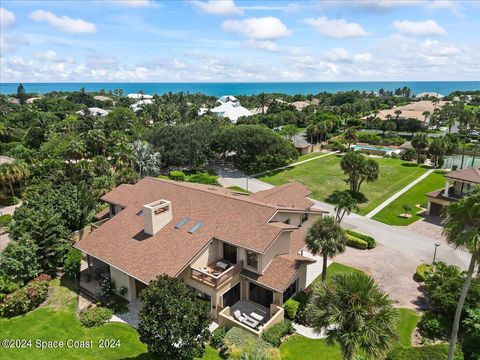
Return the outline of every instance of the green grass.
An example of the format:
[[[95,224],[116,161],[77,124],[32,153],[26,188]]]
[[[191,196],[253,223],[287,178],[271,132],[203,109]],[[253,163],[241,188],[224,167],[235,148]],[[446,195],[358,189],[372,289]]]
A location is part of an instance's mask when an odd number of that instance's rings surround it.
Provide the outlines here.
[[[391,225],[399,225],[403,226],[408,225],[420,219],[422,217],[415,213],[420,210],[416,205],[418,204],[425,205],[428,203],[428,198],[426,197],[426,193],[443,188],[445,183],[445,180],[442,171],[436,171],[428,176],[405,193],[391,203],[374,216],[373,219]],[[409,218],[403,218],[398,216],[404,213],[403,204],[409,204],[411,208],[409,212],[412,216]]]
[[[241,192],[247,194],[251,194],[251,192],[244,189],[238,186],[231,186],[226,188],[233,191]]]
[[[340,347],[337,345],[331,346],[327,345],[326,341],[322,339],[311,339],[298,335],[293,335],[280,345],[280,350],[283,360],[296,360],[300,359],[305,360],[318,360],[322,359],[329,360],[341,360],[342,358]]]
[[[327,271],[327,280],[328,280],[334,275],[340,273],[363,273],[363,271],[349,266],[334,262],[328,266]],[[309,287],[313,287],[320,283],[321,281],[321,275],[319,275],[309,286]]]
[[[312,197],[322,201],[326,201],[329,195],[335,190],[347,190],[348,186],[344,180],[346,177],[340,167],[341,156],[332,155],[321,158],[290,168],[265,174],[260,177],[261,180],[274,185],[280,185],[292,181],[299,181],[308,187],[312,192]],[[369,200],[365,203],[359,204],[360,209],[359,213],[364,214],[368,213],[394,194],[426,172],[426,169],[419,166],[413,163],[408,163],[397,159],[385,158],[376,158],[380,167],[380,172],[379,179],[373,182],[362,184],[361,191]]]
[[[418,322],[420,317],[417,312],[411,309],[403,308],[399,308],[400,318],[398,326],[399,340],[402,346],[411,347],[411,340],[412,334]]]
[[[20,349],[6,349],[0,346],[0,359],[79,359],[150,359],[146,346],[140,341],[137,331],[129,325],[118,323],[109,323],[93,328],[86,328],[82,326],[76,315],[77,300],[76,295],[71,289],[72,284],[55,279],[51,282],[52,294],[46,305],[22,316],[11,318],[0,318],[0,328],[2,332],[2,339],[32,339],[32,347]],[[93,348],[87,349],[74,348],[48,349],[39,349],[34,347],[35,339],[46,341],[61,341],[65,343],[69,339],[83,341],[93,340]],[[120,347],[106,349],[97,347],[100,339],[114,339],[120,342]],[[217,351],[207,346],[206,353],[202,359],[213,360],[220,359]]]

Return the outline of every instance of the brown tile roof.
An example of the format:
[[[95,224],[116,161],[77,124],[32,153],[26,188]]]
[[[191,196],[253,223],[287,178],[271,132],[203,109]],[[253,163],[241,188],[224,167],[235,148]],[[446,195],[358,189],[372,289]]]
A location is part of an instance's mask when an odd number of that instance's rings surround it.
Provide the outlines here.
[[[276,290],[282,292],[286,289],[290,282],[297,272],[300,266],[304,264],[310,264],[315,262],[315,260],[296,254],[286,254],[284,255],[279,255],[274,258],[268,266],[262,275],[257,274],[247,270],[242,270],[242,275],[243,275],[254,280],[260,284]]]
[[[460,170],[452,172],[451,172],[445,175],[446,178],[449,178],[455,180],[459,180],[468,182],[473,183],[480,184],[480,168],[467,168],[465,169]]]
[[[306,233],[305,234],[305,229],[306,228],[302,227],[295,231],[291,234],[290,251],[290,253],[297,253],[305,247],[306,245],[305,241],[304,241]]]
[[[255,199],[286,208],[294,207],[304,209],[312,207],[315,203],[305,198],[312,193],[307,187],[297,182],[290,182],[273,188],[271,189],[258,192],[251,195]]]
[[[292,230],[288,225],[268,224],[268,220],[278,211],[278,206],[267,204],[249,196],[241,195],[219,187],[150,178],[145,178],[134,185],[122,185],[105,195],[102,200],[121,205],[126,208],[76,244],[78,248],[119,269],[142,281],[146,282],[163,273],[173,276],[177,276],[203,248],[215,237],[263,254],[281,232]],[[143,217],[138,215],[143,205],[161,199],[172,201],[173,219],[154,236],[145,235]],[[203,221],[203,225],[193,234],[187,232],[197,221]],[[179,230],[174,226],[185,217],[189,217],[189,222]]]

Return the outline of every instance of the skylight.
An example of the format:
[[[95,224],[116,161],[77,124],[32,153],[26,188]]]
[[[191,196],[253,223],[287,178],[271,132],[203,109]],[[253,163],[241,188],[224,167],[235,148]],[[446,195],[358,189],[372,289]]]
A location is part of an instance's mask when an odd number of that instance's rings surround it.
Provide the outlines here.
[[[184,217],[182,220],[175,225],[175,228],[179,229],[185,225],[189,220],[189,218],[188,217]]]
[[[188,232],[191,234],[195,233],[201,226],[203,223],[204,222],[200,221],[196,223]]]

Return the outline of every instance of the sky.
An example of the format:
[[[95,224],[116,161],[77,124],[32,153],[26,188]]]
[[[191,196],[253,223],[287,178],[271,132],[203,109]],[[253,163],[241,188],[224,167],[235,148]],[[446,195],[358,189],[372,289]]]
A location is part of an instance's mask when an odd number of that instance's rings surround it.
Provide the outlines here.
[[[480,80],[480,1],[413,0],[273,1],[209,0],[124,0],[44,1],[0,0],[0,82],[256,82],[279,81],[405,81]]]

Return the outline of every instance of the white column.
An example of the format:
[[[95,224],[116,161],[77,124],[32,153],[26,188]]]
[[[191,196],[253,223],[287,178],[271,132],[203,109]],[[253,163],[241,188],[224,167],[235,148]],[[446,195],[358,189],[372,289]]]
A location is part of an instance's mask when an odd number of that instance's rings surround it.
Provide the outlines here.
[[[447,179],[445,183],[444,196],[447,197],[449,196],[449,192],[450,184],[448,180]]]

